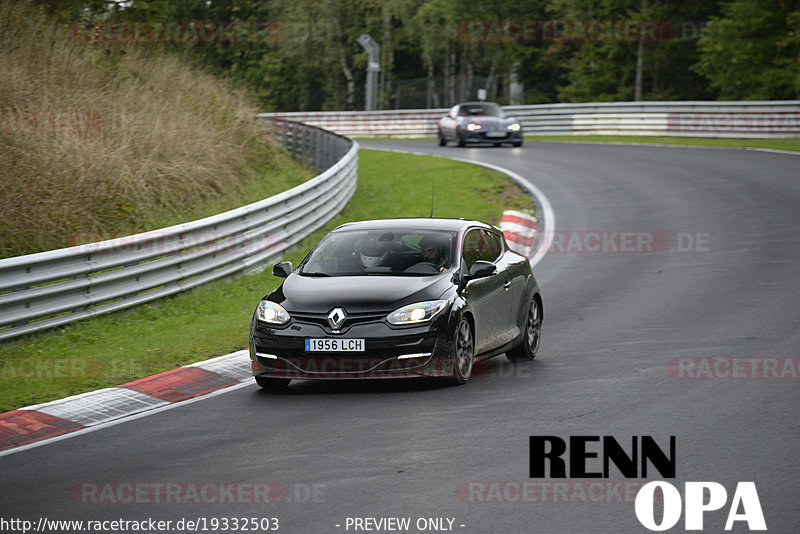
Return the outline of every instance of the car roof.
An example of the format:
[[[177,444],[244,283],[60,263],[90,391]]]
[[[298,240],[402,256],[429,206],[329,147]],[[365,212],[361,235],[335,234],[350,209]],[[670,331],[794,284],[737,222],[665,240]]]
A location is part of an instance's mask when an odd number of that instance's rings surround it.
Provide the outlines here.
[[[487,104],[496,105],[500,107],[498,103],[492,102],[470,101],[472,102],[463,102],[458,104],[459,106],[472,105],[485,105]]]
[[[393,229],[428,230],[460,231],[469,227],[495,228],[489,224],[473,220],[438,218],[397,218],[393,219],[380,219],[345,223],[332,231],[350,230]]]

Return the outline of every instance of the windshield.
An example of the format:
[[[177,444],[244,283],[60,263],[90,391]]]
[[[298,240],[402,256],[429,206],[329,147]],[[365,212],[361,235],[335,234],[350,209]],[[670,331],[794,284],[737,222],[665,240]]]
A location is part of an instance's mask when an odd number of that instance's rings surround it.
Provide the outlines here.
[[[460,106],[459,111],[459,116],[483,116],[502,117],[503,115],[502,109],[497,104],[491,103],[485,103],[483,104],[465,104]]]
[[[413,230],[384,229],[380,230],[349,230],[333,232],[325,237],[301,264],[299,274],[306,276],[364,276],[368,275],[421,276],[436,274],[451,269],[454,264],[453,244],[456,236],[455,232],[432,230]]]

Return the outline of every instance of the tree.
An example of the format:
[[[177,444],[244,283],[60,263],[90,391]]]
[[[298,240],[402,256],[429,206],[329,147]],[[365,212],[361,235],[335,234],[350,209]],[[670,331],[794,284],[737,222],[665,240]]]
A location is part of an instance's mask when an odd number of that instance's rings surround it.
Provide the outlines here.
[[[382,44],[378,107],[443,107],[476,97],[476,88],[486,88],[489,99],[510,103],[513,87],[525,86],[522,98],[515,90],[512,100],[525,103],[639,100],[683,100],[723,98],[795,98],[800,92],[800,7],[797,0],[696,0],[677,3],[664,0],[389,0],[129,0],[33,0],[61,13],[61,19],[94,18],[105,20],[204,21],[230,22],[241,21],[275,22],[275,40],[243,43],[223,42],[175,43],[159,47],[165,52],[187,52],[210,68],[244,85],[266,110],[362,109],[367,55],[355,40],[365,32]]]
[[[708,79],[712,87],[718,89],[722,99],[792,99],[800,96],[800,10],[796,2],[792,3],[781,0],[737,0],[724,5],[722,15],[711,19],[703,32],[699,42],[700,58],[694,69]]]
[[[450,99],[445,96],[445,101],[440,102],[436,86],[437,65],[445,75],[445,87],[449,86],[451,51],[456,35],[457,20],[453,16],[458,6],[456,0],[428,0],[421,5],[411,22],[421,43],[421,48],[427,81],[426,94],[426,107],[439,107],[451,105]]]

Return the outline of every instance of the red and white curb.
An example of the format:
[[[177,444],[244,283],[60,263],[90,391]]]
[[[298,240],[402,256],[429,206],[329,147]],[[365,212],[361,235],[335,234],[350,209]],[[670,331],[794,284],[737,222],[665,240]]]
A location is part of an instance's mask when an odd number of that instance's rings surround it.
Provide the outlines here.
[[[0,414],[0,456],[41,441],[100,426],[134,415],[156,410],[248,382],[252,380],[250,359],[247,349],[175,369],[120,385],[81,394]]]
[[[536,251],[536,235],[538,222],[536,217],[527,213],[512,210],[508,210],[503,212],[502,218],[499,226],[505,237],[510,249],[525,256],[530,258]]]

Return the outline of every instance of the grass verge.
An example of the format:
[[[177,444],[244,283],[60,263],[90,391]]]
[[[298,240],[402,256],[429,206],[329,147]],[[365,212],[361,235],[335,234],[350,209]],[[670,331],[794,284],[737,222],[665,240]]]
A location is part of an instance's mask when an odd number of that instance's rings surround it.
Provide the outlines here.
[[[0,257],[10,257],[101,240],[164,227],[241,206],[248,199],[266,198],[309,179],[314,173],[290,158],[270,134],[268,124],[253,118],[258,109],[226,81],[191,65],[186,57],[167,52],[158,47],[120,46],[89,44],[73,40],[64,24],[44,14],[45,9],[28,0],[6,0],[0,3],[0,206]]]
[[[267,271],[213,282],[179,295],[132,309],[78,322],[61,328],[0,343],[0,412],[125,382],[247,347],[250,316],[259,299],[281,282]],[[305,240],[285,257],[296,265],[326,232],[344,222],[365,219],[430,215],[431,189],[435,183],[434,215],[440,217],[464,217],[498,223],[504,209],[533,211],[532,200],[500,173],[481,167],[440,158],[361,150],[360,155],[358,190],[340,215]]]

